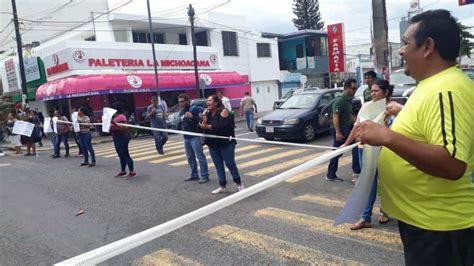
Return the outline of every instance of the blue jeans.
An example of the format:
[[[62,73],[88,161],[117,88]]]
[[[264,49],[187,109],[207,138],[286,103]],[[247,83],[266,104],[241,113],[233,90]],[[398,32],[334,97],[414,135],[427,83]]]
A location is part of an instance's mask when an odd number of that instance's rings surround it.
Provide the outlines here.
[[[233,178],[233,180],[237,185],[241,185],[241,180],[240,176],[235,160],[235,143],[230,143],[223,146],[217,147],[209,147],[209,151],[212,159],[216,168],[217,173],[219,181],[219,185],[222,187],[226,187],[227,182],[226,181],[226,175],[224,166],[224,162],[229,170]]]
[[[366,207],[362,214],[362,219],[367,222],[371,222],[371,218],[374,204],[376,200],[377,195],[378,177],[378,173],[376,173],[376,174],[373,181],[368,200]],[[362,169],[363,165],[363,149],[359,147],[359,156],[360,166]],[[381,212],[383,213],[382,209]]]
[[[75,141],[78,147],[79,151],[79,155],[83,154],[84,153],[83,150],[82,145],[80,139],[80,133],[75,133]]]
[[[200,137],[193,137],[191,138],[184,138],[184,145],[187,158],[191,171],[190,177],[195,178],[199,177],[198,173],[198,169],[196,161],[196,156],[199,162],[201,178],[202,180],[206,180],[209,178],[207,161],[203,151],[203,149]]]
[[[254,110],[252,109],[247,109],[249,110],[245,110],[245,114],[247,125],[249,129],[253,129],[254,125]]]
[[[68,133],[64,133],[62,134],[57,134],[55,138],[54,139],[55,141],[54,146],[55,156],[60,156],[60,146],[61,142],[63,142],[65,147],[66,155],[69,155],[69,148],[68,137]]]
[[[121,170],[123,172],[125,172],[126,167],[128,164],[129,171],[133,173],[134,169],[133,161],[130,156],[128,146],[130,138],[127,134],[119,134],[121,135],[114,136],[113,141],[114,139],[114,145],[120,160]]]
[[[89,154],[91,158],[91,162],[95,164],[96,163],[95,154],[95,153],[92,146],[91,138],[91,133],[89,132],[85,133],[79,133],[79,143],[81,144],[84,157],[84,162],[87,163],[89,162]]]
[[[333,138],[333,147],[338,147],[343,144],[348,137],[351,131],[349,128],[342,127],[340,128],[342,135],[343,133],[344,139],[343,141],[336,140],[336,132],[334,128],[330,128],[330,132]],[[338,165],[339,159],[342,155],[340,155],[336,157],[332,159],[331,158],[328,168],[327,178],[335,178],[337,177],[336,173],[338,169]],[[358,149],[357,147],[352,150],[352,169],[354,174],[360,174],[361,170],[361,168],[359,162],[358,153]]]
[[[168,139],[168,133],[166,132],[157,131],[153,131],[153,135],[155,140],[155,146],[158,152],[161,153],[163,152],[163,147],[167,141]],[[166,125],[163,119],[160,119],[158,123],[154,123],[151,125],[153,128],[157,128],[166,129]]]

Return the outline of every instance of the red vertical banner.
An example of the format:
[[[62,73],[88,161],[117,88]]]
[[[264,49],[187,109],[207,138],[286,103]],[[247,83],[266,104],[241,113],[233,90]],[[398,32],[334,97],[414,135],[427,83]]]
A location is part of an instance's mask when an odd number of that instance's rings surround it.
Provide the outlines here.
[[[328,42],[329,62],[329,72],[333,73],[336,72],[344,72],[345,70],[344,42],[343,23],[339,23],[337,24],[327,25]]]
[[[474,0],[459,0],[459,6],[467,5],[470,4],[474,4]]]

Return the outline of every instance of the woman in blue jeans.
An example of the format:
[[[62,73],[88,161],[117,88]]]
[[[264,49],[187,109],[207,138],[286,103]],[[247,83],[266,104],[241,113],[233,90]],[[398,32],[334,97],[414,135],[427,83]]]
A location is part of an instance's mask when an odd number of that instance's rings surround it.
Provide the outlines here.
[[[80,125],[80,131],[78,134],[79,138],[79,142],[82,147],[82,150],[84,158],[84,162],[79,165],[84,166],[92,167],[96,165],[95,153],[92,146],[90,129],[91,127],[90,122],[91,122],[90,118],[86,114],[85,108],[80,108],[78,112],[78,121]],[[89,163],[89,155],[91,159],[91,163]]]
[[[126,167],[127,165],[129,170],[128,178],[132,178],[136,176],[136,172],[134,170],[134,164],[132,159],[129,153],[129,149],[128,145],[131,137],[126,127],[117,124],[127,124],[127,119],[123,112],[123,105],[120,103],[116,103],[111,107],[117,110],[116,114],[111,122],[111,126],[110,130],[113,137],[114,144],[115,148],[120,160],[120,164],[121,170],[113,177],[123,177],[127,176]]]
[[[232,140],[212,138],[206,138],[205,143],[208,145],[210,154],[216,168],[220,186],[210,193],[215,194],[227,192],[226,187],[226,176],[224,164],[227,166],[239,191],[244,189],[235,160],[235,149],[236,141]],[[201,118],[202,120],[199,125],[206,133],[216,135],[229,137],[230,136],[235,137],[234,126],[235,128],[234,118],[224,106],[221,100],[216,95],[208,96],[207,103],[207,108]]]
[[[373,181],[368,200],[367,205],[361,216],[362,216],[360,220],[351,226],[351,230],[357,230],[371,227],[371,219],[373,207],[376,199],[377,193],[378,175],[376,174]],[[395,104],[390,100],[393,90],[393,86],[390,85],[388,81],[378,79],[371,87],[372,101],[364,104],[363,108],[368,104],[377,101],[386,99],[387,106],[390,104]],[[389,222],[389,216],[381,210],[381,214],[378,219],[379,224],[385,224]],[[355,134],[354,129],[349,136],[346,141],[341,147],[350,145],[355,138]],[[386,114],[384,121],[387,126],[390,127],[393,121],[394,117]],[[359,148],[359,160],[360,166],[362,169],[363,153],[363,146]],[[360,117],[357,117],[356,123],[362,122]]]

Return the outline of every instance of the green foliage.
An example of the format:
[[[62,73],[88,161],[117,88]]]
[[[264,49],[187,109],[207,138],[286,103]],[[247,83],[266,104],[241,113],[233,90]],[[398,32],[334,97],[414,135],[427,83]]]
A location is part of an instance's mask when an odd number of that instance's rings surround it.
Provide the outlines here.
[[[297,16],[292,20],[295,26],[299,30],[309,29],[322,30],[324,27],[324,22],[321,17],[319,8],[319,4],[318,0],[293,0],[293,13]]]
[[[471,58],[471,49],[473,49],[474,47],[474,43],[470,41],[472,40],[470,39],[474,39],[474,35],[469,31],[472,27],[466,26],[459,22],[458,21],[458,25],[461,31],[461,41],[460,56],[466,56],[470,58]]]

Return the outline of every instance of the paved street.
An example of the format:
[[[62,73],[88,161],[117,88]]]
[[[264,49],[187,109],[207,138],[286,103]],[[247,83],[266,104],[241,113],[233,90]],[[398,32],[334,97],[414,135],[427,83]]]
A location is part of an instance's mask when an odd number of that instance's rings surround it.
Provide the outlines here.
[[[112,142],[95,145],[97,164],[95,168],[79,167],[81,158],[50,159],[47,152],[42,152],[39,157],[7,156],[0,158],[0,224],[1,228],[0,261],[2,265],[32,265],[56,263],[168,221],[227,196],[229,194],[211,195],[210,191],[218,187],[216,173],[206,148],[211,174],[211,182],[204,184],[182,181],[189,174],[181,136],[173,135],[165,147],[165,155],[158,155],[151,137],[131,140],[130,149],[138,176],[132,180],[112,177],[120,168]],[[383,226],[374,222],[374,228],[351,233],[348,225],[332,227],[333,221],[352,189],[349,157],[341,158],[339,174],[346,181],[342,183],[328,182],[324,180],[327,165],[320,166],[292,178],[285,183],[256,195],[156,240],[107,261],[105,265],[151,265],[160,263],[217,265],[242,264],[307,264],[311,263],[397,265],[403,264],[403,255],[395,221]],[[248,187],[318,156],[319,150],[248,143],[240,141],[235,152],[244,184]],[[328,135],[318,137],[312,144],[330,145],[331,139]],[[256,134],[238,127],[236,134],[248,138],[257,138]],[[228,187],[232,192],[238,190],[228,175]],[[81,208],[85,213],[75,216]]]

